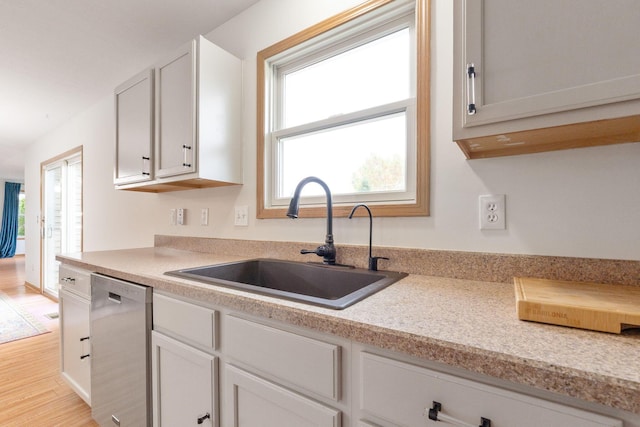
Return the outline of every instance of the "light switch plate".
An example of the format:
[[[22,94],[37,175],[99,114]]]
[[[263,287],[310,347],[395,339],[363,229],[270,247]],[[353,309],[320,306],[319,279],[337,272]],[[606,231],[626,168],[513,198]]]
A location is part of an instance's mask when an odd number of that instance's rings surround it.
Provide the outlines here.
[[[239,226],[248,226],[249,216],[249,211],[248,206],[236,206],[235,209],[234,221],[234,225]]]
[[[203,226],[207,226],[209,221],[209,209],[207,208],[202,208],[201,210],[200,225]]]
[[[178,208],[177,211],[177,225],[184,225],[185,223],[185,219],[186,209],[182,208]]]

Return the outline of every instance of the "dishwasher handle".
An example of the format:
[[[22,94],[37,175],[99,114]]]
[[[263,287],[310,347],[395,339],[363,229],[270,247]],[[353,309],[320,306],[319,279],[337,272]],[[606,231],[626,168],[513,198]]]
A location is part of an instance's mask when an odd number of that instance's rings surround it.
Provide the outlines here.
[[[112,292],[109,292],[108,295],[108,300],[114,303],[120,304],[123,302],[121,301],[122,297],[121,296]]]

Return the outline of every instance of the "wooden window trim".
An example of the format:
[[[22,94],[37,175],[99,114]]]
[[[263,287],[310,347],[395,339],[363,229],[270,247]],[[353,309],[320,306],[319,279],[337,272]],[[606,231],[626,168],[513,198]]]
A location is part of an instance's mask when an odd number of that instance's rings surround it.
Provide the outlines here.
[[[416,0],[416,46],[417,50],[416,115],[416,202],[408,204],[374,204],[370,206],[373,215],[383,217],[429,216],[429,211],[430,138],[430,0]],[[266,82],[264,65],[266,60],[282,52],[389,3],[394,0],[370,0],[323,21],[275,44],[257,53],[257,203],[256,216],[261,219],[276,218],[286,218],[286,208],[265,208],[265,166],[265,115],[264,94]],[[326,206],[318,207],[300,207],[299,217],[326,217]],[[333,216],[338,217],[347,217],[351,211],[352,206],[333,206]],[[361,209],[358,215],[365,215]]]

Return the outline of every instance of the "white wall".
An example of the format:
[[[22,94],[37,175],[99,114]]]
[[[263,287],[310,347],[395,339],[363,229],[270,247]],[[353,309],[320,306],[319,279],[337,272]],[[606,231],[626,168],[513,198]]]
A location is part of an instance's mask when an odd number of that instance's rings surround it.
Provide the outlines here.
[[[84,250],[88,251],[149,246],[153,245],[153,237],[155,230],[154,221],[147,220],[147,215],[155,215],[153,208],[157,198],[155,194],[139,194],[128,192],[116,192],[113,187],[114,136],[113,101],[111,93],[106,95],[101,101],[29,147],[25,171],[25,182],[28,189],[26,208],[26,281],[39,286],[40,250],[39,226],[40,212],[40,173],[41,163],[78,146],[83,145],[83,238]]]
[[[431,216],[426,218],[375,218],[374,245],[470,251],[551,255],[640,260],[640,167],[640,144],[627,144],[503,158],[467,161],[451,138],[452,84],[452,7],[450,0],[432,0],[431,195]],[[72,147],[83,144],[85,148],[85,250],[93,250],[152,245],[153,234],[269,240],[284,240],[322,242],[324,235],[325,219],[250,220],[249,228],[233,226],[234,205],[249,205],[251,217],[255,215],[256,174],[255,169],[256,52],[314,23],[360,2],[356,0],[301,2],[297,0],[263,0],[250,9],[205,36],[244,60],[243,136],[245,169],[243,186],[158,194],[115,192],[111,184],[113,165],[113,110],[111,93],[91,109],[30,147],[27,163],[26,182],[29,188],[38,188],[40,162]],[[478,228],[478,195],[507,194],[507,230],[481,232]],[[368,227],[366,220],[338,218],[333,226],[336,243],[366,244]],[[169,208],[187,208],[187,226],[169,226]],[[34,231],[38,204],[28,199],[28,238]],[[30,239],[27,244],[28,270],[36,259],[37,245]],[[210,226],[198,226],[199,211],[205,207],[210,209]]]

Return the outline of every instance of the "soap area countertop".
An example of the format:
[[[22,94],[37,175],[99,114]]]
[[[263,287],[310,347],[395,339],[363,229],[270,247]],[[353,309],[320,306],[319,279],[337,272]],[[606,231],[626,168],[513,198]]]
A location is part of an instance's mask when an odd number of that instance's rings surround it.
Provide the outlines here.
[[[385,289],[346,309],[338,311],[163,275],[167,271],[247,259],[239,256],[195,252],[164,247],[145,248],[62,255],[56,259],[68,264],[149,286],[207,304],[220,306],[340,336],[348,339],[524,385],[640,414],[640,330],[633,330],[617,335],[522,321],[517,319],[513,284],[458,279],[412,274]]]

